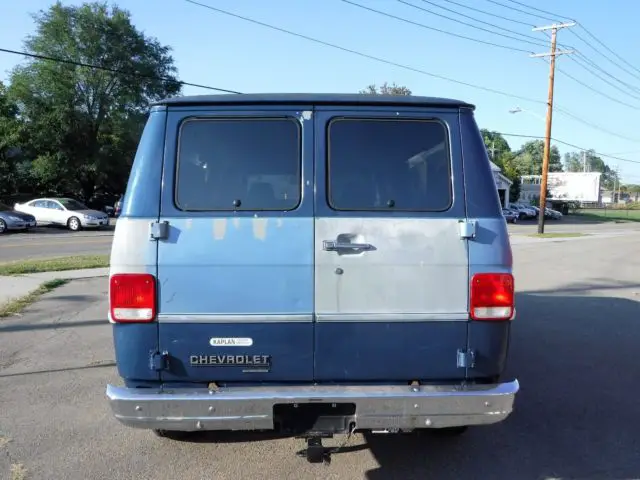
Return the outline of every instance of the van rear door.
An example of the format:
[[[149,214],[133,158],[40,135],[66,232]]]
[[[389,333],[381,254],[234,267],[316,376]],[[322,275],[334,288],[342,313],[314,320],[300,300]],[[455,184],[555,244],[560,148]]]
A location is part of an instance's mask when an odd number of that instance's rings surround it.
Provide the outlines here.
[[[313,174],[313,143],[302,116],[290,107],[251,111],[241,107],[226,107],[227,111],[206,107],[169,107],[160,220],[168,222],[168,237],[159,241],[158,260],[159,312],[159,350],[169,352],[168,367],[161,375],[164,382],[222,382],[309,381],[313,375],[313,183],[307,176]]]
[[[469,271],[467,244],[461,237],[459,221],[466,218],[461,152],[457,110],[435,109],[431,111],[399,112],[388,107],[339,111],[320,106],[315,116],[316,173],[315,278],[316,323],[315,342],[315,380],[320,381],[380,382],[441,381],[464,378],[466,369],[457,367],[457,351],[467,346]]]

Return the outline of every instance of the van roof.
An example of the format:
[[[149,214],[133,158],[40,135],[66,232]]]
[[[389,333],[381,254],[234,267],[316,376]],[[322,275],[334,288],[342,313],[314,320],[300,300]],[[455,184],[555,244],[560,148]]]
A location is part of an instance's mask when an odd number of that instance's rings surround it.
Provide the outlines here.
[[[418,96],[363,94],[341,94],[277,93],[259,94],[229,94],[182,96],[167,98],[156,102],[151,105],[183,106],[204,105],[232,105],[253,104],[272,105],[295,104],[365,105],[395,106],[438,107],[458,108],[462,107],[476,109],[474,105],[458,100],[445,98]]]

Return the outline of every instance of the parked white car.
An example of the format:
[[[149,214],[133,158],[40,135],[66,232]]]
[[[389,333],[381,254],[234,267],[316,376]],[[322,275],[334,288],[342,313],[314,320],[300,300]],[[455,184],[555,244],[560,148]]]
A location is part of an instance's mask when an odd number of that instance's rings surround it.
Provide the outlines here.
[[[35,217],[38,225],[58,225],[65,226],[73,231],[77,231],[82,228],[91,227],[99,227],[109,225],[109,217],[103,212],[90,209],[87,206],[76,200],[68,198],[42,198],[32,200],[23,204],[17,203],[14,206],[14,210],[30,214]]]

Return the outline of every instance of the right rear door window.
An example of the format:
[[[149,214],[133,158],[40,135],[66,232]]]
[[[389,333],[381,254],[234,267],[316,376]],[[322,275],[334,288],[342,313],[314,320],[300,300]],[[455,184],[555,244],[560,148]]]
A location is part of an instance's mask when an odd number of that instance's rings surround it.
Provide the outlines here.
[[[386,210],[423,212],[448,210],[452,202],[451,169],[446,131],[443,123],[426,120],[366,119],[350,118],[333,120],[329,126],[328,161],[328,200],[332,209],[369,211]]]

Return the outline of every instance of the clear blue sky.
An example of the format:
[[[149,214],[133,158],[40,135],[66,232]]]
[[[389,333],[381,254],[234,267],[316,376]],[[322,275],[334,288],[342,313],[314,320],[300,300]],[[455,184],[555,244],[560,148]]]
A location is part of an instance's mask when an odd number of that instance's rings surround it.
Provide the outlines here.
[[[525,50],[517,52],[457,38],[370,12],[337,0],[198,0],[203,3],[354,50],[435,74],[536,100],[540,103],[505,97],[372,60],[234,18],[179,0],[121,0],[116,4],[130,11],[137,27],[172,47],[181,80],[246,92],[355,92],[371,83],[394,82],[407,86],[416,94],[459,98],[477,105],[477,119],[482,127],[503,132],[543,136],[548,80],[548,65],[541,60],[530,58],[527,51],[544,52],[549,47],[531,45],[477,30],[416,9],[395,0],[352,0],[357,3],[436,28]],[[640,110],[640,32],[636,25],[640,14],[640,2],[627,0],[584,1],[519,0],[526,4],[575,19],[638,71],[611,56],[635,77],[611,63],[566,29],[559,31],[559,42],[575,47],[600,69],[596,73],[629,93],[625,93],[604,82],[565,56],[558,57],[558,67],[604,94],[631,105],[626,107],[592,91],[557,71],[555,99],[557,106],[598,127],[588,126],[556,111],[553,124],[553,137],[578,145],[639,162],[635,163],[605,159],[614,168],[617,163],[625,183],[640,183],[640,133],[637,117]],[[34,30],[30,13],[49,7],[52,2],[44,0],[0,1],[0,48],[22,49],[23,38]],[[415,5],[489,29],[493,28],[438,8],[434,4],[537,38],[543,43],[548,40],[542,32],[531,32],[531,27],[473,11],[443,0],[405,0]],[[539,26],[552,22],[526,15],[485,0],[454,0],[460,4]],[[0,79],[6,80],[8,71],[22,58],[0,52]],[[571,27],[575,32],[604,53],[609,53],[581,28]],[[602,70],[637,89],[635,93],[607,76]],[[185,94],[207,93],[199,88],[185,87]],[[524,140],[508,137],[513,148],[518,147]],[[516,105],[527,111],[516,114],[509,113]],[[525,8],[507,0],[497,1],[516,8]],[[559,144],[562,153],[575,149]],[[630,138],[623,139],[602,130]]]

